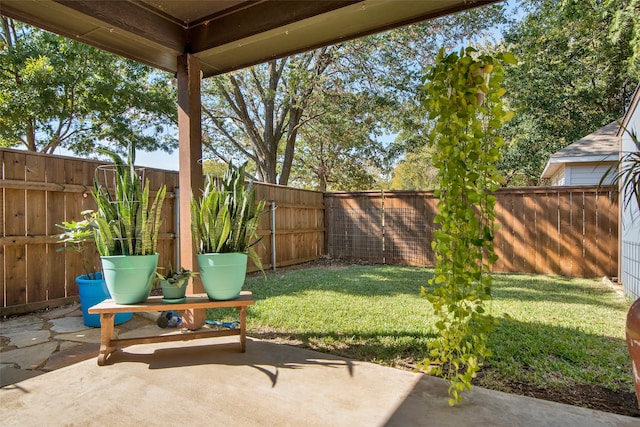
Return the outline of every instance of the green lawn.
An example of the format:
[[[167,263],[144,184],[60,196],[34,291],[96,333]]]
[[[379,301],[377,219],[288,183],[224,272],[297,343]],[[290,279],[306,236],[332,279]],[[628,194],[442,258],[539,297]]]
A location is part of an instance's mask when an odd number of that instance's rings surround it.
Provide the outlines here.
[[[325,352],[386,365],[408,368],[425,357],[430,340],[434,338],[433,318],[428,300],[419,296],[420,285],[426,285],[432,269],[397,266],[369,266],[355,265],[289,270],[248,279],[244,288],[253,291],[256,302],[248,311],[248,334],[257,338],[282,340]],[[478,383],[496,389],[506,389],[505,384],[521,383],[542,388],[582,384],[602,386],[614,390],[633,391],[630,363],[624,339],[624,323],[630,302],[597,280],[579,279],[536,275],[495,275],[493,299],[489,307],[490,313],[502,320],[489,340],[493,355],[486,363]],[[235,314],[229,311],[213,310],[207,314],[210,319],[228,318]]]

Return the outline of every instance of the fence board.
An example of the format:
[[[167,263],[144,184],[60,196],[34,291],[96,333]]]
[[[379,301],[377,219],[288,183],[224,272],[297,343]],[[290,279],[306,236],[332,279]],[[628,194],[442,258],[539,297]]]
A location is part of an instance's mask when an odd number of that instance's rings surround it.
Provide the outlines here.
[[[6,270],[6,301],[7,305],[15,305],[27,303],[26,292],[26,245],[17,245],[15,246],[5,246],[5,265],[12,266]]]
[[[26,246],[26,296],[27,302],[47,300],[46,278],[47,270],[47,245],[43,243],[41,244],[31,244]],[[26,190],[26,236],[35,236],[46,235],[46,191],[38,190]],[[33,182],[45,182],[46,178],[45,169],[45,158],[38,156],[27,156],[25,164],[26,168],[26,181]]]
[[[66,254],[65,261],[66,265],[65,274],[65,297],[78,294],[77,284],[75,278],[83,273],[82,257],[77,253],[71,251]],[[77,160],[67,160],[64,162],[65,178],[65,182],[68,183],[81,185],[85,183],[84,179],[89,176],[84,166],[84,162]],[[66,221],[82,219],[81,214],[83,210],[83,198],[81,193],[67,193],[65,196],[65,215]]]
[[[549,256],[551,269],[549,274],[560,270],[561,259],[560,256],[560,231],[560,202],[559,193],[549,194],[549,209],[547,210],[548,232],[547,248]]]
[[[571,216],[572,220],[571,225],[571,235],[574,240],[574,244],[572,247],[572,253],[571,257],[573,262],[572,275],[582,277],[585,275],[585,257],[586,259],[585,248],[586,245],[584,231],[585,226],[584,223],[584,193],[572,192],[571,195]]]
[[[512,231],[513,269],[516,271],[526,271],[527,265],[526,261],[527,255],[527,244],[528,244],[525,227],[527,220],[526,210],[523,204],[523,195],[519,194],[515,194],[512,198],[512,208],[513,210],[511,227]]]
[[[584,250],[583,262],[584,266],[584,275],[590,277],[599,276],[599,271],[597,261],[597,226],[597,194],[587,194],[583,194],[584,206]]]
[[[53,299],[64,298],[66,294],[66,251],[58,251],[60,245],[56,243],[47,244],[47,253],[46,257],[47,269],[47,295],[46,299]],[[46,226],[46,231],[47,235],[53,236],[59,233],[59,229],[55,225],[66,221],[65,208],[65,192],[53,191],[48,191],[46,209],[47,213]],[[52,156],[47,159],[45,172],[46,182],[54,184],[65,182],[65,171],[64,167],[65,159]],[[83,273],[78,272],[78,275]]]
[[[597,241],[599,249],[598,251],[603,261],[602,267],[607,271],[615,270],[617,272],[619,246],[617,240],[615,243],[607,237],[614,234],[618,236],[618,221],[619,217],[617,212],[617,205],[612,201],[611,192],[603,192],[598,198],[598,224],[603,233],[599,233],[599,238]]]

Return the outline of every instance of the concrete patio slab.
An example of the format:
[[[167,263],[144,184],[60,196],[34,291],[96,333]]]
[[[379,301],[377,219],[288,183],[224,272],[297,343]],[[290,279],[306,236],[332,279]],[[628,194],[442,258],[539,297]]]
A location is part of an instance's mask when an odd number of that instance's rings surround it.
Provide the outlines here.
[[[466,394],[462,404],[452,408],[447,405],[447,385],[440,379],[365,362],[360,362],[290,346],[247,339],[247,353],[239,353],[237,336],[190,341],[132,346],[112,354],[108,366],[99,367],[92,359],[5,387],[0,390],[0,419],[5,426],[67,425],[72,426],[127,426],[131,425],[160,426],[183,424],[195,426],[454,426],[638,426],[638,419],[477,388]]]

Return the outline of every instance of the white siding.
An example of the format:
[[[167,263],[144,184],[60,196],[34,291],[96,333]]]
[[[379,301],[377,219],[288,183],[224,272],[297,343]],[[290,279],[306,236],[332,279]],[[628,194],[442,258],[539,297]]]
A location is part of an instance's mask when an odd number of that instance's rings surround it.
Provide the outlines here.
[[[624,288],[625,294],[634,299],[640,298],[640,208],[633,199],[626,208],[621,203],[621,244],[620,265],[621,275],[620,279]],[[640,136],[640,107],[636,107],[626,128]],[[622,137],[622,153],[638,151],[628,133],[625,132]]]
[[[565,185],[598,185],[602,177],[613,163],[614,162],[602,162],[600,163],[570,164],[566,164],[565,181]],[[607,180],[609,184],[611,182],[608,176]]]
[[[561,186],[565,185],[565,167],[563,164],[558,171],[551,177],[551,186]]]

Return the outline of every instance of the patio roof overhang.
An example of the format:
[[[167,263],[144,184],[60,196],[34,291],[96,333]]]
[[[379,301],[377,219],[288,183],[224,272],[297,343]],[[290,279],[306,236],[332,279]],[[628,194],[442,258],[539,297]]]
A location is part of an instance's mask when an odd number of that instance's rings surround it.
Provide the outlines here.
[[[314,1],[292,0],[1,0],[0,14],[172,73],[177,73],[178,69],[176,58],[184,54],[194,55],[199,61],[203,76],[207,77],[338,42],[496,2],[499,0],[336,0]]]

